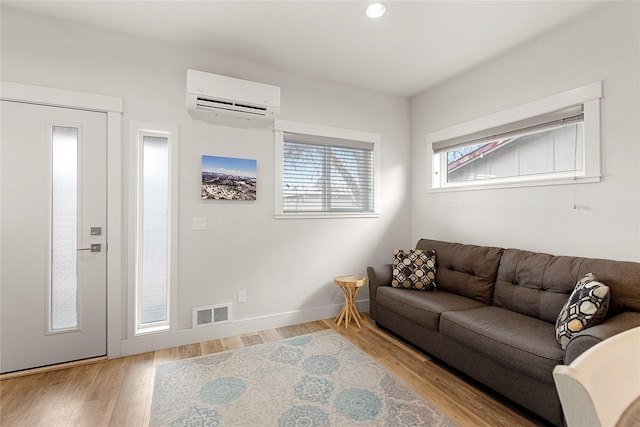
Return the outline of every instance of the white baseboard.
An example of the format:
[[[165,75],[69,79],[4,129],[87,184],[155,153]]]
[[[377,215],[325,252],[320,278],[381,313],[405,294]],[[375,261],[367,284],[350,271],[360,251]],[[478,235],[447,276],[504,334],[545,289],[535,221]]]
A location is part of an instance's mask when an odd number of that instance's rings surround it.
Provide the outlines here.
[[[122,340],[122,356],[138,354],[157,350],[185,345],[271,329],[335,317],[341,309],[343,305],[333,305],[325,307],[281,313],[259,317],[239,320],[221,324],[152,334]],[[358,310],[364,312],[369,310],[369,300],[356,301]]]

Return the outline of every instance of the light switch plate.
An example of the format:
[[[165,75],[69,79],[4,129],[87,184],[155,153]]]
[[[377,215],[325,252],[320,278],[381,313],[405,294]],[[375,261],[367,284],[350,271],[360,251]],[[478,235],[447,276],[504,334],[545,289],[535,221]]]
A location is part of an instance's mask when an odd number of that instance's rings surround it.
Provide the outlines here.
[[[207,229],[207,224],[206,217],[193,217],[192,222],[192,229],[196,231],[202,231]]]

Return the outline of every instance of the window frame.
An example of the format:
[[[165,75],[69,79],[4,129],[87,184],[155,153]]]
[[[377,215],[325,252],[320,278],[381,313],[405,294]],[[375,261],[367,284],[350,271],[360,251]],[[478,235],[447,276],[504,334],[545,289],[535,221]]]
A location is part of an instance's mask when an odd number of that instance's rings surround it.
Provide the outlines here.
[[[601,177],[600,99],[602,95],[602,82],[598,81],[525,104],[426,134],[426,148],[428,160],[432,163],[430,192],[439,192],[494,188],[505,188],[599,182]],[[584,117],[583,124],[584,141],[583,150],[583,170],[575,171],[538,174],[460,182],[446,182],[446,174],[441,173],[443,167],[443,157],[447,153],[437,154],[434,145],[449,140],[464,140],[465,136],[469,136],[469,142],[473,141],[472,135],[491,129],[498,128],[577,105],[582,105]]]
[[[143,122],[131,121],[129,125],[130,159],[130,221],[130,231],[129,252],[131,268],[129,274],[129,329],[131,337],[175,330],[175,321],[177,310],[177,272],[178,186],[178,152],[179,145],[178,128],[175,126]],[[139,282],[140,278],[139,248],[141,233],[140,220],[141,198],[142,194],[140,190],[141,178],[143,171],[143,141],[145,136],[168,138],[168,189],[167,272],[167,320],[146,324],[141,324],[141,307]]]
[[[306,218],[372,218],[379,217],[380,166],[381,135],[377,133],[333,127],[277,119],[274,123],[275,176],[274,213],[274,218],[279,219]],[[353,141],[355,145],[370,144],[373,152],[373,212],[357,212],[339,211],[317,212],[284,212],[283,185],[283,170],[285,134],[290,133],[308,137],[309,142],[325,143],[331,145],[332,140]]]

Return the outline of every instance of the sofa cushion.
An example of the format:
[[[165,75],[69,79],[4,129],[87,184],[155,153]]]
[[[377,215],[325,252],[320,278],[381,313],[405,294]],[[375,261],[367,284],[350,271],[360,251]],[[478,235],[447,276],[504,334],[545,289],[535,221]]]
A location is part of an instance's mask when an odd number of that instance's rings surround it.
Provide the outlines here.
[[[640,312],[640,263],[636,262],[620,261],[588,258],[581,264],[579,277],[583,277],[588,272],[592,272],[596,274],[597,278],[608,286],[610,290],[610,302],[607,317],[626,311],[631,311]]]
[[[562,364],[564,352],[555,340],[554,325],[544,321],[501,308],[493,306],[489,306],[465,311],[450,311],[442,314],[440,324],[440,331],[443,335],[480,354],[506,366],[534,378],[547,383],[553,383],[552,372],[555,365]]]
[[[605,318],[609,303],[609,288],[605,285],[597,280],[593,273],[586,273],[588,274],[577,283],[574,290],[558,316],[555,324],[556,330],[556,338],[564,350],[567,346],[574,335],[584,329],[597,324]]]
[[[386,286],[382,286],[377,289],[376,296],[376,301],[377,305],[381,306],[421,326],[434,331],[438,331],[441,313],[450,310],[467,310],[485,306],[485,305],[476,301],[443,291],[434,292],[423,292],[415,290],[405,290]]]
[[[493,294],[497,271],[503,249],[445,242],[436,240],[422,239],[417,243],[416,248],[424,251],[433,250],[437,253],[436,265],[437,263],[436,279],[438,289],[470,298],[485,304],[492,304]]]
[[[435,291],[437,289],[436,280],[436,255],[434,251],[428,251],[404,249],[393,249],[393,256],[392,287],[422,290],[431,290]]]
[[[584,275],[579,275],[580,267],[585,259],[576,257],[557,256],[514,249],[507,249],[503,253],[497,275],[493,305],[501,307],[555,324],[558,314],[566,302],[577,282]]]

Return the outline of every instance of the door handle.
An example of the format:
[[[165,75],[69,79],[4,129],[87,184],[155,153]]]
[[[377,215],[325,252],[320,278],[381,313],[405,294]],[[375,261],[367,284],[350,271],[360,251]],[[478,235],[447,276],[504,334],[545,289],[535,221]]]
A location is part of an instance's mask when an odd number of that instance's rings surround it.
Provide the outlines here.
[[[97,252],[101,252],[101,244],[91,244],[89,248],[80,248],[76,250],[78,251],[84,251]]]

